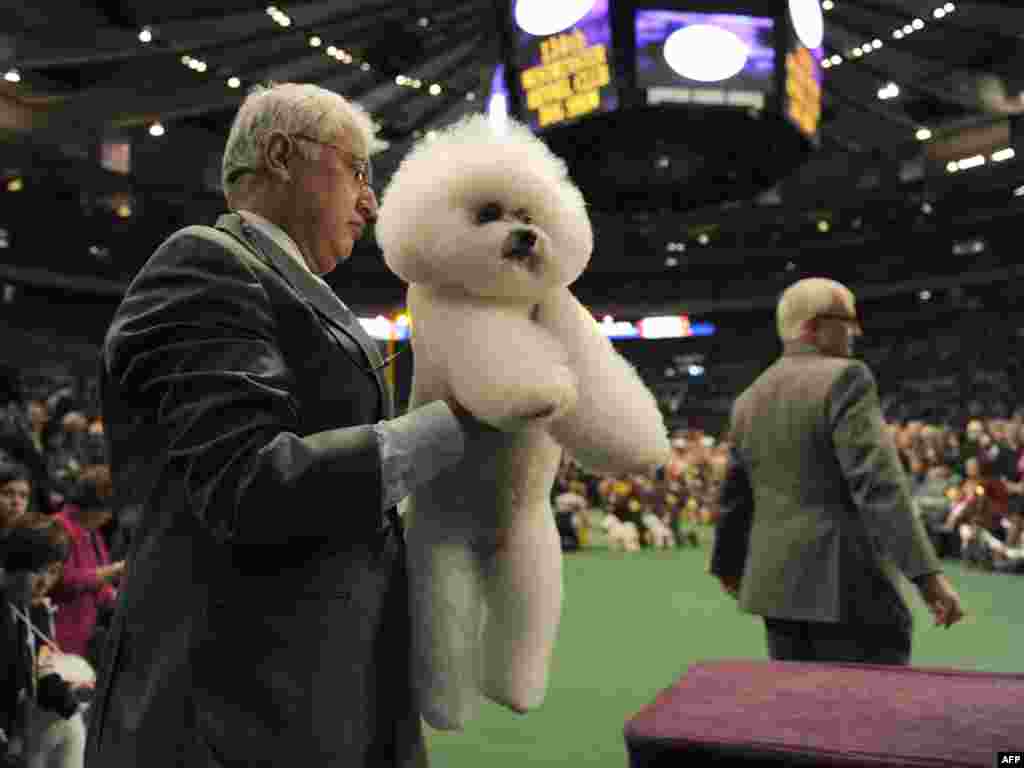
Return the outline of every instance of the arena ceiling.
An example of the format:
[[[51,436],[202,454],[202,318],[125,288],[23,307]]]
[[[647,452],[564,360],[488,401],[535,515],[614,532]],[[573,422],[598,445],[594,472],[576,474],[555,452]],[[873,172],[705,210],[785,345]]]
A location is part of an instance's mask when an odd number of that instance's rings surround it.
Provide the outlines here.
[[[1024,201],[1024,157],[992,163],[993,152],[1014,146],[1014,122],[1024,111],[1024,10],[1015,2],[940,2],[936,0],[826,0],[826,52],[836,63],[826,73],[821,146],[800,169],[761,196],[693,210],[618,206],[606,193],[592,209],[598,245],[589,271],[575,287],[582,299],[597,309],[625,316],[680,311],[695,313],[769,306],[780,286],[803,273],[828,274],[858,284],[875,285],[880,296],[930,280],[936,293],[971,272],[994,284],[1016,276],[1018,257],[1011,227]],[[221,204],[217,186],[219,156],[232,116],[248,85],[264,80],[316,82],[362,103],[372,112],[389,147],[374,160],[382,182],[415,139],[485,105],[487,89],[501,56],[500,17],[509,13],[508,0],[339,0],[278,4],[288,21],[268,13],[266,3],[130,0],[0,2],[0,71],[17,70],[19,82],[0,81],[0,171],[10,180],[54,179],[92,199],[118,199],[120,181],[97,167],[96,148],[104,141],[130,142],[132,173],[125,178],[138,197],[158,201],[127,221],[92,225],[81,237],[81,253],[40,263],[0,264],[8,280],[50,280],[55,272],[83,290],[116,295],[175,222],[211,221]],[[373,241],[360,243],[354,261],[330,278],[350,302],[369,311],[394,309],[402,304],[403,286],[386,271]],[[653,147],[649,165],[607,163],[624,185],[641,186],[666,163]],[[951,173],[947,164],[981,154],[984,165]],[[135,227],[136,236],[112,240],[105,232]],[[419,88],[395,84],[398,75],[423,82]],[[898,85],[897,97],[879,98],[890,83]],[[149,135],[154,122],[164,127],[163,136]]]

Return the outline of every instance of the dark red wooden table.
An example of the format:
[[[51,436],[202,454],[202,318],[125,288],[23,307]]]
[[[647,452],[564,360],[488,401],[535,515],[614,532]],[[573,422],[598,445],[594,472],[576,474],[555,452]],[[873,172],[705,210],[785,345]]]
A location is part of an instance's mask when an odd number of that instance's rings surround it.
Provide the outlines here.
[[[922,766],[992,768],[998,751],[1024,750],[1024,674],[999,674],[945,669],[736,660],[696,663],[676,685],[658,694],[657,699],[627,721],[624,734],[632,768],[737,763],[776,766],[802,765],[918,768]]]

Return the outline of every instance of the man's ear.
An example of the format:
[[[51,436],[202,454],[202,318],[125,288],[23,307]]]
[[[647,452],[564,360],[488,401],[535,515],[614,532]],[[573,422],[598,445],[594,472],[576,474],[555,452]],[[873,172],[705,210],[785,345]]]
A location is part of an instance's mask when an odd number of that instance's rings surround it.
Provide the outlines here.
[[[294,143],[286,134],[274,131],[269,137],[264,152],[264,162],[266,172],[278,181],[286,182],[291,180],[291,173],[288,167],[293,158],[295,152]]]

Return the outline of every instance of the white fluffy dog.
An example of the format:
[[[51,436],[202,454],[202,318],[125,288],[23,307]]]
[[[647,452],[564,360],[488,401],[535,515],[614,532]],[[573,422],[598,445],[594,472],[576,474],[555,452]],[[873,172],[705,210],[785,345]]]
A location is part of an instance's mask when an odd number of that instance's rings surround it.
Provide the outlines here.
[[[636,525],[632,522],[624,522],[615,515],[610,513],[605,516],[602,522],[602,526],[608,535],[608,545],[611,550],[621,550],[627,552],[640,551],[640,536]]]
[[[645,540],[652,546],[656,548],[673,548],[675,545],[675,539],[671,529],[662,519],[652,512],[647,512],[642,517],[642,522],[645,528]]]
[[[383,196],[376,232],[388,267],[410,284],[407,294],[415,359],[411,407],[452,396],[477,418],[501,430],[457,467],[416,491],[403,505],[409,556],[415,675],[424,718],[437,729],[460,729],[474,714],[481,694],[522,713],[543,701],[561,609],[561,550],[549,498],[563,446],[590,470],[612,472],[645,471],[668,460],[666,431],[653,397],[567,288],[582,272],[592,252],[592,232],[582,196],[567,176],[566,165],[525,127],[513,122],[500,132],[479,115],[462,120],[432,140],[421,141],[401,163]]]

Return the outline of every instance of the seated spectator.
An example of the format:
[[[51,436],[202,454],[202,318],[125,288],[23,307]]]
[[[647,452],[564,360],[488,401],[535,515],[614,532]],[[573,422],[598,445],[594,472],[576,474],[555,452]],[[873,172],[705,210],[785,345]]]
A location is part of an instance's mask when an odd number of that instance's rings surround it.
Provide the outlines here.
[[[0,365],[0,461],[7,463],[18,463],[28,468],[31,474],[32,495],[28,511],[44,513],[55,511],[50,496],[51,486],[44,456],[37,448],[32,437],[33,433],[27,405],[17,372]]]
[[[18,463],[7,462],[0,464],[0,532],[5,532],[17,522],[27,515],[32,493],[32,474],[28,468]]]
[[[48,689],[66,705],[52,709],[47,709],[37,706],[33,712],[26,739],[26,768],[77,768],[83,765],[86,739],[86,725],[79,704],[91,694],[92,682],[64,678],[59,670],[67,655],[55,648],[55,607],[48,595],[61,578],[64,562],[70,552],[70,540],[62,524],[53,515],[30,518],[25,524],[44,533],[60,558],[49,563],[44,570],[38,572],[34,585],[29,616],[36,630],[30,637],[32,650],[36,657],[40,690]],[[75,706],[75,712],[68,717],[73,702]],[[89,667],[79,658],[79,666]]]
[[[125,561],[111,563],[107,546],[98,530],[112,519],[111,505],[113,492],[109,467],[98,465],[85,468],[82,472],[74,502],[66,504],[57,517],[65,527],[71,539],[71,550],[60,581],[51,595],[58,608],[56,623],[58,645],[67,652],[86,657],[97,669],[102,666],[97,662],[103,638],[94,638],[98,622],[112,611],[116,597],[115,587],[125,570]]]
[[[34,765],[29,759],[38,755],[36,736],[33,723],[40,711],[53,711],[65,720],[73,718],[79,710],[79,703],[71,686],[48,668],[41,668],[36,657],[36,631],[30,616],[30,604],[49,565],[59,561],[64,553],[47,532],[33,526],[31,520],[25,520],[10,529],[0,545],[0,551],[4,572],[4,582],[0,610],[0,727],[4,735],[4,743],[0,748],[0,755],[5,750],[8,763]],[[78,732],[80,746],[84,752],[84,726]],[[37,678],[36,669],[42,672]]]
[[[983,455],[966,460],[967,477],[963,485],[963,502],[952,510],[946,524],[947,529],[954,528],[964,523],[980,526],[1001,541],[1005,541],[1009,522],[1009,493],[1003,480],[992,475],[993,466]]]
[[[948,491],[957,485],[950,476],[949,468],[944,465],[939,465],[928,470],[923,481],[912,490],[912,497],[915,508],[934,546],[939,557],[955,557],[959,552],[958,538],[955,532],[945,526],[954,505]]]

